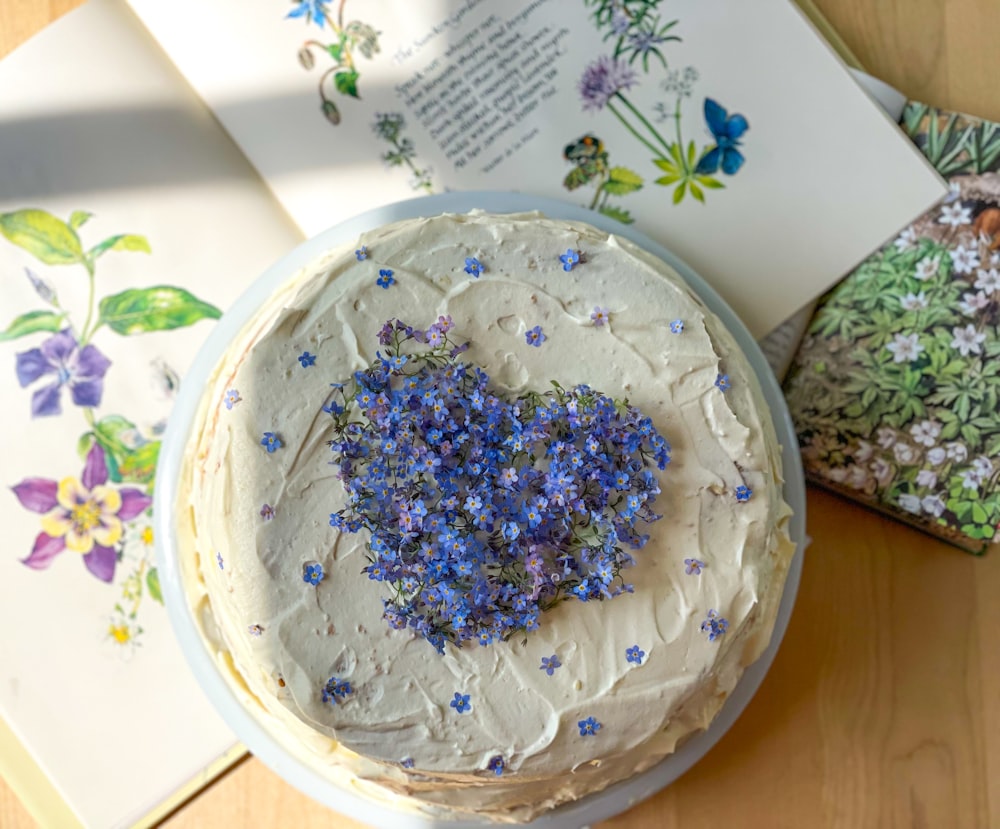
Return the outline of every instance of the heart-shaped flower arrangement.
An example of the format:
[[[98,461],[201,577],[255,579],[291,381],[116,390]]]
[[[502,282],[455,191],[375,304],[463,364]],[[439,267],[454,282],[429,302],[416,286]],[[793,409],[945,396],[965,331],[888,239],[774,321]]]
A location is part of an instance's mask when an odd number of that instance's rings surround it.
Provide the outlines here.
[[[648,539],[635,530],[636,522],[658,520],[650,507],[660,490],[651,465],[664,469],[669,460],[669,444],[640,410],[581,385],[567,391],[555,383],[548,393],[529,392],[508,401],[492,390],[486,373],[457,359],[469,347],[450,340],[451,318],[443,317],[423,332],[396,320],[387,322],[378,337],[386,353],[346,383],[337,385],[323,409],[333,417],[337,437],[329,442],[348,497],[347,506],[329,517],[331,526],[346,532],[368,531],[369,578],[384,583],[392,592],[384,600],[384,617],[393,629],[412,628],[442,652],[447,641],[458,645],[473,638],[483,646],[538,627],[540,613],[567,599],[604,600],[632,590],[619,573],[635,561],[622,545],[640,549]]]

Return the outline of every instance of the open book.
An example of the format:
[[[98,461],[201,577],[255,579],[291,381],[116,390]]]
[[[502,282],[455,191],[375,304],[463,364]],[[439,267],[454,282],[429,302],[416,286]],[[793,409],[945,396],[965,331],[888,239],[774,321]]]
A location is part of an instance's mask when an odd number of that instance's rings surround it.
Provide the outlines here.
[[[143,821],[174,793],[233,756],[235,739],[209,707],[188,672],[160,604],[148,509],[162,427],[178,384],[210,325],[259,272],[305,236],[372,206],[445,189],[509,189],[562,198],[636,225],[690,262],[762,337],[945,194],[943,183],[788,0],[609,0],[409,3],[402,0],[264,0],[250,5],[240,0],[92,0],[0,63],[0,269],[0,394],[7,426],[1,433],[4,545],[0,563],[0,653],[7,677],[0,686],[1,766],[46,825],[121,826]]]

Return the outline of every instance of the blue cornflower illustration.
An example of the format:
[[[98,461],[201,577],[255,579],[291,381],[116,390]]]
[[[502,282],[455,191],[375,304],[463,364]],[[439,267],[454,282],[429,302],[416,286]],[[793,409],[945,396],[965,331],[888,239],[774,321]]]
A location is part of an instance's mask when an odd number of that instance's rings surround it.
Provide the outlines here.
[[[301,0],[296,7],[291,10],[285,17],[290,18],[306,17],[307,22],[312,23],[316,23],[320,28],[324,28],[324,23],[327,16],[326,6],[331,0]]]

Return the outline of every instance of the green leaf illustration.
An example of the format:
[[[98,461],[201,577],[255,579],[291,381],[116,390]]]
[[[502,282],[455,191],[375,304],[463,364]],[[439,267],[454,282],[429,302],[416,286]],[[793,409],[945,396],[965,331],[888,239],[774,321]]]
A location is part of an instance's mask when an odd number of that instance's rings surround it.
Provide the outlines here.
[[[697,200],[702,203],[706,202],[705,201],[703,192],[699,186],[692,180],[688,184],[689,189],[692,196]]]
[[[109,250],[122,251],[128,251],[152,253],[147,239],[143,236],[132,234],[122,234],[109,237],[88,251],[88,256],[94,260]]]
[[[707,175],[696,175],[695,180],[702,186],[709,189],[721,189],[725,188],[725,184]]]
[[[146,582],[151,598],[163,605],[163,598],[157,569],[154,567],[147,571]]]
[[[333,60],[339,64],[341,60],[343,52],[343,39],[339,42],[330,44],[325,47]]]
[[[654,183],[661,185],[667,186],[675,183],[681,179],[681,175],[674,173],[657,178]]]
[[[80,241],[74,229],[64,222],[47,212],[39,209],[30,208],[0,215],[0,232],[10,241],[28,252],[44,263],[52,265],[74,264],[82,262],[84,257]]]
[[[124,480],[120,467],[121,461],[131,452],[121,438],[123,433],[130,430],[135,430],[135,424],[120,415],[108,415],[93,425],[93,436],[104,450],[110,478],[112,482],[120,483]],[[82,448],[87,437],[86,434],[81,440],[78,448]]]
[[[100,322],[121,335],[131,335],[155,331],[170,330],[191,325],[202,319],[218,319],[222,312],[215,306],[198,299],[186,290],[173,286],[155,286],[148,288],[126,290],[120,293],[105,297],[99,302]]]
[[[141,446],[134,450],[128,452],[120,461],[119,468],[123,481],[147,484],[151,483],[154,477],[161,443],[157,441],[152,441]]]
[[[599,208],[599,213],[610,217],[624,224],[631,224],[634,220],[629,211],[625,209],[610,205],[604,205]]]
[[[69,220],[69,226],[75,230],[80,227],[94,215],[86,211],[78,210],[72,213]]]
[[[130,446],[136,442],[136,436],[127,441],[125,433],[136,432],[136,424],[121,415],[108,415],[93,425],[93,433],[87,433],[79,440],[78,449],[84,456],[89,449],[92,437],[97,440],[105,451],[111,480],[116,483],[128,482],[149,485],[153,480],[161,443],[157,441],[144,442],[137,446]]]
[[[571,191],[588,183],[592,178],[585,169],[578,167],[574,167],[566,176],[562,186]]]
[[[686,191],[687,183],[686,181],[682,181],[675,189],[673,195],[673,203],[676,204],[680,203],[684,196]]]
[[[0,332],[0,341],[12,340],[35,332],[58,332],[62,328],[65,314],[43,310],[24,313],[13,320],[4,332]]]
[[[653,163],[659,168],[668,173],[676,173],[678,169],[676,164],[667,159],[653,159]]]
[[[603,189],[612,195],[621,196],[641,189],[643,185],[643,180],[641,176],[625,167],[616,166],[609,170],[609,179],[603,185]]]
[[[357,90],[357,81],[360,74],[355,70],[350,69],[338,72],[334,76],[334,84],[337,90],[343,94],[358,98],[360,97]]]

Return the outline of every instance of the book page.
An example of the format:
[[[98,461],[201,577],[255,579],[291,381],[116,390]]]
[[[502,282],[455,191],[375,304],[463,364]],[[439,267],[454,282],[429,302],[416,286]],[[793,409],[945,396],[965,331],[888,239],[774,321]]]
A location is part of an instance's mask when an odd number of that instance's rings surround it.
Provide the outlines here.
[[[475,0],[405,3],[392,0],[242,3],[237,0],[129,0],[142,19],[233,136],[307,235],[367,208],[420,194],[451,189],[503,189],[559,197],[634,224],[686,260],[723,294],[756,336],[762,336],[805,305],[945,192],[941,181],[788,0],[677,0],[670,2],[516,0],[501,5]]]
[[[85,826],[129,826],[232,747],[236,739],[207,702],[176,644],[159,592],[149,508],[160,433],[184,374],[206,332],[247,283],[302,238],[244,158],[122,2],[91,0],[0,63],[0,305],[0,391],[5,427],[0,433],[0,522],[5,530],[0,570],[0,665],[0,714]]]

